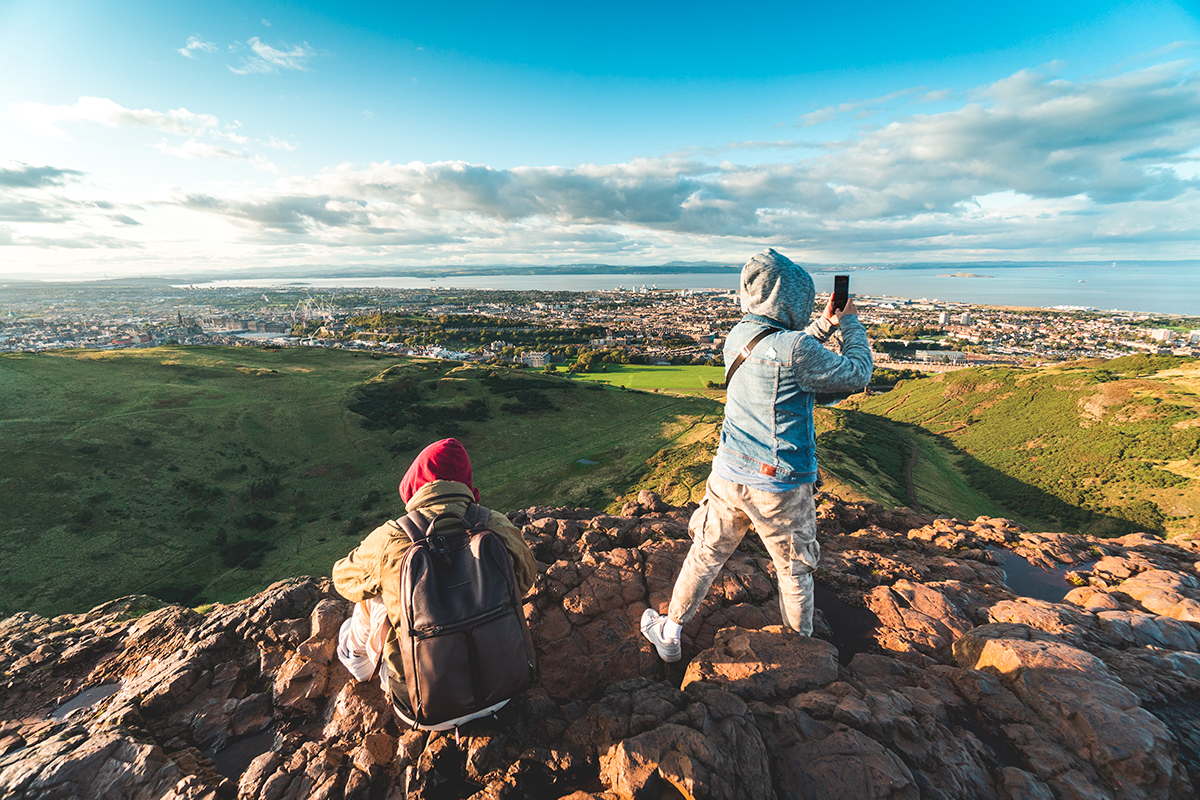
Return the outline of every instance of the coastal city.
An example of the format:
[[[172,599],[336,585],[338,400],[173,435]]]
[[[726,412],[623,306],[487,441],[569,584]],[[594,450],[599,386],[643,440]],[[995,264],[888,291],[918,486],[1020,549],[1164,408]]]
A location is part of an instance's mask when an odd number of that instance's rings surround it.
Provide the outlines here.
[[[405,355],[554,369],[588,362],[587,351],[602,351],[608,360],[650,364],[721,364],[723,338],[741,316],[736,292],[720,290],[662,290],[649,286],[585,292],[504,291],[475,289],[359,289],[316,292],[297,288],[101,287],[67,289],[27,284],[0,287],[0,351],[37,351],[72,348],[113,349],[171,344],[235,346],[320,347],[367,350]],[[1200,319],[1075,307],[1021,308],[946,302],[927,298],[859,297],[855,299],[872,341],[877,365],[941,371],[986,364],[1028,365],[1089,358],[1111,358],[1136,352],[1200,357]]]

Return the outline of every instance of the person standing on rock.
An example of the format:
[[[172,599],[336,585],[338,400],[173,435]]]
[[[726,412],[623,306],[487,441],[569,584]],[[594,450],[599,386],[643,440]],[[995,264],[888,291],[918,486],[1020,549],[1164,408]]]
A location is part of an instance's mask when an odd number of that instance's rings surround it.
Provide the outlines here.
[[[780,608],[785,626],[803,635],[811,635],[813,622],[813,573],[819,560],[814,499],[817,470],[813,416],[814,394],[863,390],[874,371],[870,345],[851,298],[842,309],[834,309],[832,296],[820,317],[809,325],[815,298],[814,282],[805,270],[770,248],[750,259],[741,272],[740,299],[744,316],[728,335],[724,348],[727,390],[725,414],[718,448],[703,500],[690,519],[689,530],[693,542],[674,586],[667,616],[648,608],[641,617],[641,630],[665,662],[681,658],[680,630],[695,614],[712,583],[751,526],[756,530],[774,562],[779,586]],[[837,327],[843,334],[840,356],[823,346]]]
[[[395,521],[389,521],[374,530],[346,557],[338,561],[333,568],[334,586],[341,596],[355,603],[353,614],[341,627],[337,651],[340,660],[358,681],[369,680],[377,670],[385,696],[389,696],[389,675],[403,683],[403,660],[394,629],[401,606],[400,592],[403,557],[413,542]],[[480,501],[479,491],[472,485],[472,470],[466,450],[456,439],[450,438],[430,444],[414,460],[399,485],[399,493],[407,512],[417,512],[428,521],[447,511],[463,516],[469,505]],[[491,510],[485,526],[500,537],[511,559],[519,597],[528,592],[537,576],[536,562],[519,529],[502,513]]]

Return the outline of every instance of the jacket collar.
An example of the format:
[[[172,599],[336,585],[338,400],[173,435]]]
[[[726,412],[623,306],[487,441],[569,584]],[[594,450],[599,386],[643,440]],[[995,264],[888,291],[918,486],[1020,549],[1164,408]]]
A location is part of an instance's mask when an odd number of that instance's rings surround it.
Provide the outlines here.
[[[447,504],[457,501],[463,502],[464,507],[475,501],[470,487],[466,484],[457,481],[435,480],[424,485],[415,492],[406,505],[406,511],[410,512],[423,507],[440,503]]]

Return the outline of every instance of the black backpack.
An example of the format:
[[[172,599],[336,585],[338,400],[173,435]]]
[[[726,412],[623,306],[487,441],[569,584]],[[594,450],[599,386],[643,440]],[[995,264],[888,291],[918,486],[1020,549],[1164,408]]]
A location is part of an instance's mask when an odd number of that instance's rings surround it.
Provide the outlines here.
[[[415,728],[446,729],[491,712],[499,705],[531,686],[536,678],[536,659],[531,635],[524,615],[510,556],[500,536],[485,527],[490,511],[472,503],[463,516],[447,511],[428,521],[416,510],[396,522],[413,542],[401,561],[401,607],[395,630],[402,657],[406,695],[401,697],[400,680],[390,680],[392,699],[400,716]]]

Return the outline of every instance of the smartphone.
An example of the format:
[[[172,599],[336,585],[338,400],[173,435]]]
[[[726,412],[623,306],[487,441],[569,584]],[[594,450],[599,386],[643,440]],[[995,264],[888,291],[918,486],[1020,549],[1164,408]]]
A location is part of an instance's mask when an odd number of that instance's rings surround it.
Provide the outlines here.
[[[849,275],[835,275],[833,295],[833,307],[835,311],[841,311],[846,306],[849,296]]]

